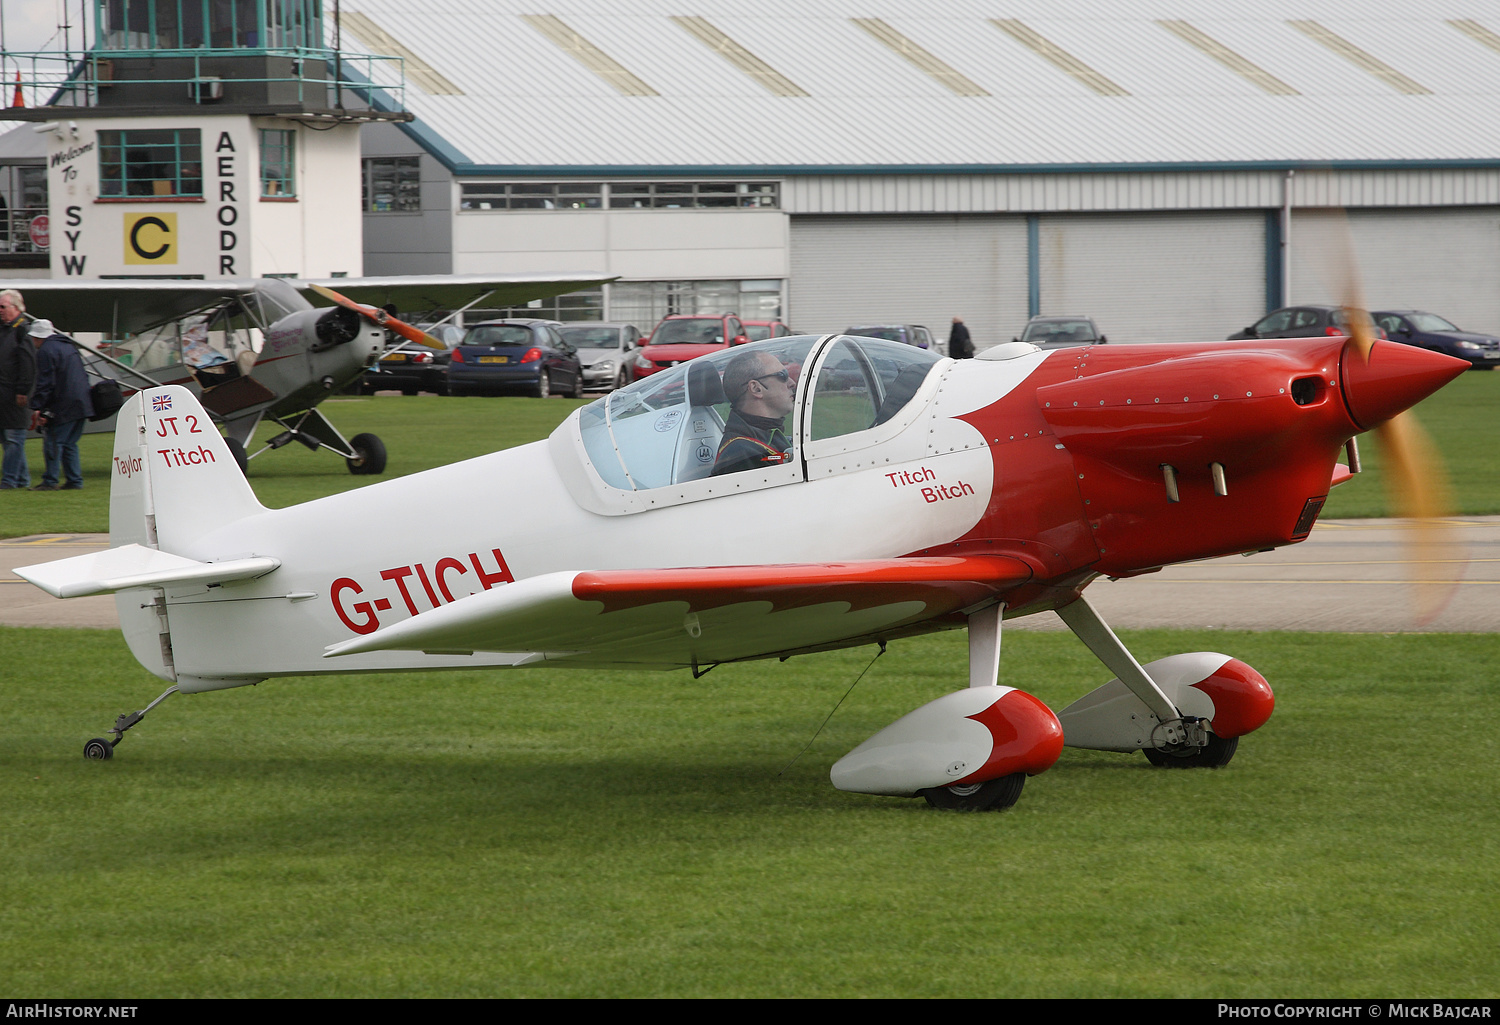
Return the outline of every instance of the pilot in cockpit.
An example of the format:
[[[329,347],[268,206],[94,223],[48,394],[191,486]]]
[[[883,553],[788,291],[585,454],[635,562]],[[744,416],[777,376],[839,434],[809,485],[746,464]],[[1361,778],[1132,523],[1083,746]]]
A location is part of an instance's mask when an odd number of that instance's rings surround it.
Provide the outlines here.
[[[722,378],[723,390],[733,409],[726,423],[712,472],[714,476],[782,464],[790,447],[790,441],[785,431],[785,419],[794,407],[796,383],[789,369],[770,353],[746,351],[729,361]]]

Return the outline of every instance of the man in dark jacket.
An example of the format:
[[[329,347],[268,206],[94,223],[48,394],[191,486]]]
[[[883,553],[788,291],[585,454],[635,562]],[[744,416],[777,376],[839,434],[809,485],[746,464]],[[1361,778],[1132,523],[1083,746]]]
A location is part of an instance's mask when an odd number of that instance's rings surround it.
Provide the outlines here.
[[[968,329],[963,322],[961,317],[953,317],[948,347],[948,355],[953,359],[973,358],[974,350]]]
[[[23,489],[29,486],[30,478],[25,456],[25,440],[30,421],[29,400],[35,377],[35,352],[27,333],[31,319],[25,315],[23,298],[18,291],[7,289],[0,292],[0,435],[3,439],[3,465],[0,469],[0,489]]]
[[[38,319],[30,324],[29,335],[36,348],[37,380],[31,403],[33,410],[32,425],[43,430],[45,469],[42,483],[32,490],[58,491],[60,471],[67,481],[61,489],[74,490],[84,487],[78,443],[87,419],[94,414],[87,376],[76,346],[65,336],[57,332],[50,320]]]
[[[793,410],[796,384],[787,368],[771,353],[751,351],[739,354],[726,367],[722,381],[725,394],[731,401],[732,410],[721,439],[717,458],[712,472],[714,476],[780,465],[786,460],[790,442],[785,432],[785,418]]]

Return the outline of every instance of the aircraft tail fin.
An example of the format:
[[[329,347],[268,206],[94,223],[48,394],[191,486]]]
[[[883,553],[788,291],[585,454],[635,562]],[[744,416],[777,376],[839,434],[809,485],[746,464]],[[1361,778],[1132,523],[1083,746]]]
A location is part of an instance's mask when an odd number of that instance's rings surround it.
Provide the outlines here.
[[[169,385],[141,390],[123,406],[117,418],[110,504],[111,546],[137,544],[178,554],[195,539],[226,524],[264,511],[208,412],[187,388]]]

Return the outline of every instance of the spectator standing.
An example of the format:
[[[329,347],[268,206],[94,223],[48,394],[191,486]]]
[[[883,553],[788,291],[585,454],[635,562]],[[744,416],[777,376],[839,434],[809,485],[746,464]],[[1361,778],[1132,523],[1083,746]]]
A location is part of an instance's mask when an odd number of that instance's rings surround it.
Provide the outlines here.
[[[15,289],[0,290],[0,436],[3,440],[3,463],[0,467],[0,489],[26,489],[31,482],[25,452],[25,440],[30,421],[29,401],[35,378],[35,350],[28,337],[30,318],[26,316],[23,297]]]
[[[36,348],[36,384],[31,401],[33,427],[43,430],[45,468],[42,482],[33,491],[77,490],[83,487],[79,442],[85,423],[94,413],[86,371],[76,346],[68,337],[56,331],[53,324],[45,319],[36,319],[30,325],[29,336]],[[60,475],[66,482],[59,487]]]
[[[952,321],[952,327],[949,338],[948,347],[948,355],[955,359],[972,358],[975,354],[970,334],[961,317],[955,316]]]

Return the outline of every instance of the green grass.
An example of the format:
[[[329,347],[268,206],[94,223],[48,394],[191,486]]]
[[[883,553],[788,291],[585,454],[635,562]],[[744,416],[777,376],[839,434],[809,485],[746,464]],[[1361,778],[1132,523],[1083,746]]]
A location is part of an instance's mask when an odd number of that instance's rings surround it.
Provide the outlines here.
[[[81,742],[160,691],[110,632],[0,629],[8,669],[0,761],[1,989],[11,993],[106,997],[525,996],[1495,997],[1500,991],[1500,906],[1492,892],[1500,851],[1500,713],[1493,673],[1500,637],[1138,632],[1125,637],[1142,662],[1181,650],[1224,649],[1258,666],[1277,688],[1278,711],[1223,771],[1152,771],[1141,757],[1069,751],[1004,814],[937,813],[922,802],[843,794],[826,781],[833,760],[897,716],[963,683],[964,641],[958,633],[898,642],[869,671],[807,753],[783,771],[873,655],[873,648],[718,669],[708,676],[539,670],[307,679],[168,700],[132,732],[111,763],[84,763]],[[1109,675],[1068,635],[1014,632],[1006,638],[1005,677],[1060,707]]]
[[[390,457],[385,475],[359,478],[347,473],[342,459],[294,444],[259,456],[251,463],[250,480],[263,504],[278,508],[544,438],[581,402],[558,399],[373,396],[333,398],[321,407],[347,438],[366,431],[383,437]],[[1468,373],[1419,406],[1418,414],[1442,452],[1452,478],[1457,512],[1471,515],[1500,514],[1500,475],[1494,438],[1500,435],[1500,373]],[[108,528],[108,490],[112,436],[88,435],[81,445],[86,486],[83,491],[29,495],[12,492],[0,493],[0,538],[40,533],[105,532]],[[1392,515],[1380,478],[1378,446],[1365,436],[1360,451],[1366,471],[1331,494],[1324,517],[1371,517]],[[42,462],[40,441],[32,441],[28,453],[34,482],[39,482]],[[274,427],[261,426],[252,451],[278,432]]]

